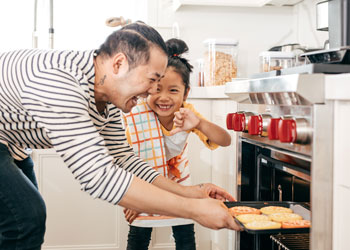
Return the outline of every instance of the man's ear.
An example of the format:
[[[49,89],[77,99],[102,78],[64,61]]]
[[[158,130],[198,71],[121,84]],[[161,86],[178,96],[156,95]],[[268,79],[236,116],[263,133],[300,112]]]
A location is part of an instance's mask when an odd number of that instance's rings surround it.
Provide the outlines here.
[[[124,53],[118,53],[114,55],[112,61],[113,72],[114,74],[118,74],[120,71],[127,70],[128,68],[128,62],[126,57]]]
[[[186,100],[190,91],[190,87],[188,87],[184,96],[183,101],[187,101]]]

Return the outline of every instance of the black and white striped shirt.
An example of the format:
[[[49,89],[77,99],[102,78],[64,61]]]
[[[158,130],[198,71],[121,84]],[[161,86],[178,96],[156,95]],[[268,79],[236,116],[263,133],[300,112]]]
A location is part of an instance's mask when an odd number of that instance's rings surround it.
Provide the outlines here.
[[[96,109],[94,94],[94,78],[93,51],[54,51],[32,50],[19,50],[0,54],[0,143],[6,145],[14,158],[20,160],[28,158],[26,148],[41,149],[53,147],[62,158],[75,177],[80,183],[82,189],[95,197],[117,204],[126,192],[132,180],[132,173],[146,181],[152,182],[159,173],[155,171],[135,155],[127,142],[122,122],[121,111],[112,104],[108,103],[102,116]]]

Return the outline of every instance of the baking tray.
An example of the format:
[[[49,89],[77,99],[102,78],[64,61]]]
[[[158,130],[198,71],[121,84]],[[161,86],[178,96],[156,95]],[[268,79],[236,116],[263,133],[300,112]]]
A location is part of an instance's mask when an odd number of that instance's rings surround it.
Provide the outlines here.
[[[304,220],[310,220],[311,216],[310,209],[308,203],[302,202],[291,202],[285,201],[281,202],[273,201],[243,201],[239,202],[225,202],[225,204],[228,208],[236,206],[247,206],[259,209],[266,206],[280,206],[290,208],[296,213],[302,216]],[[256,230],[251,229],[247,229],[240,221],[235,218],[235,220],[247,233],[254,234],[266,234],[289,233],[309,233],[310,228],[301,228],[281,229],[283,228],[278,229]]]

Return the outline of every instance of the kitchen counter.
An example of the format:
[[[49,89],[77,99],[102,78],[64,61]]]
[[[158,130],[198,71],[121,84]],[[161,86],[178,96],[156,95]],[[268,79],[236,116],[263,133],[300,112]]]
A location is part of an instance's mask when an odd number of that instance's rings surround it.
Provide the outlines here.
[[[219,86],[201,87],[191,87],[190,92],[188,98],[193,99],[226,99],[230,98],[225,94],[225,85],[221,85],[223,86]]]
[[[325,78],[325,96],[326,100],[350,100],[350,74],[338,74],[336,75],[327,75]]]

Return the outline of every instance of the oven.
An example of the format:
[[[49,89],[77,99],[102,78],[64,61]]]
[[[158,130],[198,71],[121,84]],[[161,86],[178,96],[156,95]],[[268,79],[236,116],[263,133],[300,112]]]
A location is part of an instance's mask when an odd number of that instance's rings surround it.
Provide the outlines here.
[[[324,96],[325,79],[324,74],[295,74],[271,77],[238,81],[227,84],[225,93],[238,103],[238,112],[227,114],[227,128],[237,132],[237,157],[236,161],[237,177],[237,201],[267,201],[300,202],[306,204],[311,212],[311,225],[310,233],[276,234],[250,234],[244,231],[236,233],[236,250],[298,249],[327,250],[332,249],[332,154],[331,150],[332,136],[332,104],[325,101]]]

